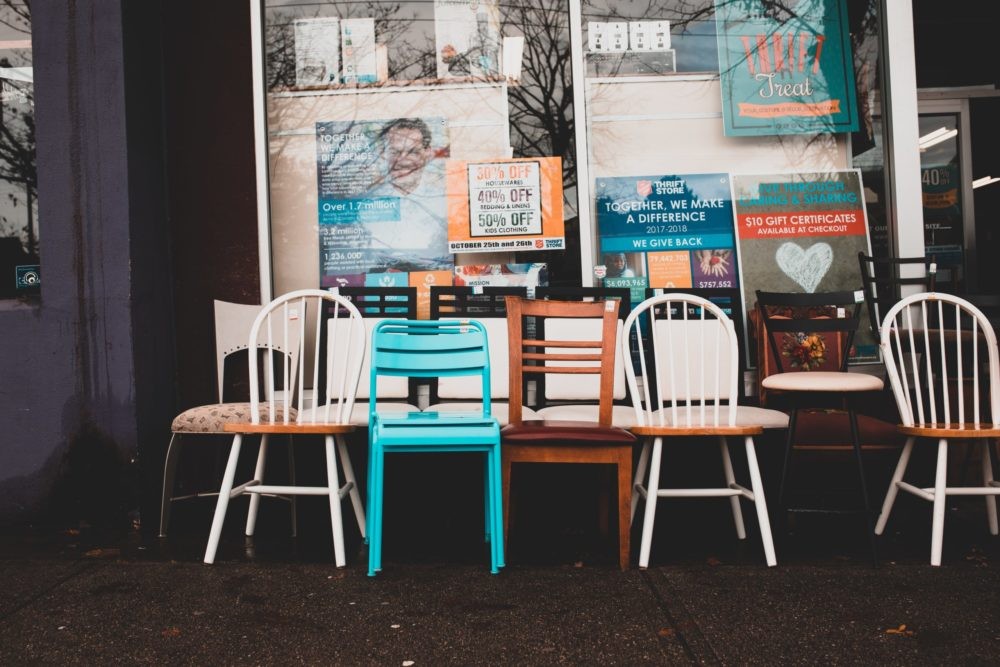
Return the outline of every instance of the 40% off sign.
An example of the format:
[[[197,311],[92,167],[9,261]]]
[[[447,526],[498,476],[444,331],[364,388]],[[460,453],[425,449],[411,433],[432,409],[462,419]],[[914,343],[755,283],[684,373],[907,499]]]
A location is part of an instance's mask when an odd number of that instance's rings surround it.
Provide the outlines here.
[[[472,163],[468,165],[470,216],[470,237],[492,237],[542,233],[541,183],[539,162]]]

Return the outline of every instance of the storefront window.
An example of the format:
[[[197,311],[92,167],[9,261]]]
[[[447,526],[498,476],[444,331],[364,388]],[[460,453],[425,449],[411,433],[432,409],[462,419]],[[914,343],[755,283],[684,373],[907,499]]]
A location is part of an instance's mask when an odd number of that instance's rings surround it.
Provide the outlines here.
[[[30,7],[28,3],[6,0],[0,3],[0,128],[0,298],[29,298],[38,294],[40,286],[39,243],[34,123],[34,105]]]
[[[520,273],[573,284],[579,280],[579,253],[567,245],[577,238],[574,145],[568,10],[559,0],[505,3],[487,0],[437,0],[433,2],[300,2],[293,0],[268,0],[263,7],[273,291],[277,294],[304,287],[350,285],[416,286],[425,295],[430,285],[451,284],[466,274],[495,273],[516,282]],[[457,187],[462,192],[457,209],[451,192]],[[519,234],[505,233],[515,225]]]
[[[885,219],[878,209],[885,200],[865,195],[884,191],[881,158],[862,174],[854,157],[877,146],[871,103],[879,82],[877,2],[828,0],[774,3],[751,0],[666,0],[651,3],[622,0],[587,0],[584,7],[588,163],[593,225],[597,233],[595,277],[606,285],[632,288],[638,298],[649,288],[739,290],[745,309],[753,309],[755,289],[813,292],[860,288],[857,253],[870,251],[870,222]],[[858,356],[876,358],[874,341],[858,338]]]
[[[860,287],[856,254],[887,248],[884,173],[876,91],[880,87],[879,3],[874,0],[793,0],[784,4],[754,0],[581,0],[501,3],[495,0],[436,0],[432,2],[311,2],[266,0],[263,17],[273,292],[316,286],[449,284],[495,267],[530,266],[552,283],[629,286],[641,297],[646,288],[667,287],[735,290],[752,307],[753,288],[817,291]],[[579,59],[574,63],[571,34],[580,34]]]

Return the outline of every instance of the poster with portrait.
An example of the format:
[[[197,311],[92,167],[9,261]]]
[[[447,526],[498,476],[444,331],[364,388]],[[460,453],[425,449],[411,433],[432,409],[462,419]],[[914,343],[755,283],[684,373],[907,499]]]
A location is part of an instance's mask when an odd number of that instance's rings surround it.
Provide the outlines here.
[[[759,0],[715,0],[717,38],[725,136],[738,136],[856,132],[859,126],[853,59],[851,50],[846,0],[791,0],[782,4]]]
[[[537,157],[469,162],[457,160],[449,161],[447,166],[448,224],[449,250],[454,253],[479,253],[484,252],[562,250],[566,248],[563,213],[562,166],[561,157]]]
[[[316,123],[319,250],[321,285],[369,284],[366,275],[377,274],[442,271],[450,274],[454,264],[448,250],[445,191],[445,163],[450,151],[445,119],[431,117],[349,122],[335,121]]]
[[[857,254],[871,254],[861,172],[856,170],[775,174],[733,175],[733,188],[744,304],[744,309],[754,309],[756,301],[755,291],[796,292],[860,291],[862,286]],[[863,318],[855,339],[854,363],[878,360],[877,344],[870,332],[866,311],[862,308]]]
[[[596,203],[600,242],[602,276],[603,280],[643,277],[649,287],[691,287],[703,289],[736,288],[739,280],[736,263],[732,202],[728,174],[709,174],[606,177],[596,179]]]

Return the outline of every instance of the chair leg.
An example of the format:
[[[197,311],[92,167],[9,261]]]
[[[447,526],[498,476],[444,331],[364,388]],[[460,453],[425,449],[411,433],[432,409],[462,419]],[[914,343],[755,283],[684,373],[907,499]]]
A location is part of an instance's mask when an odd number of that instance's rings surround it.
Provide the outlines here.
[[[496,564],[497,568],[505,567],[505,555],[503,503],[501,493],[502,484],[501,463],[501,449],[498,444],[491,450],[491,504],[493,508],[493,518],[491,543],[496,554]]]
[[[294,444],[293,436],[289,436],[287,455],[288,455],[289,484],[295,487],[296,483],[295,467]],[[293,538],[297,537],[297,496],[293,494],[290,498],[291,530],[291,534]]]
[[[798,408],[793,407],[790,414],[785,446],[785,451],[779,488],[778,502],[779,520],[783,532],[787,532],[787,481],[791,465],[792,453],[796,428]]]
[[[220,540],[226,512],[230,498],[242,441],[242,434],[235,434],[224,475],[217,499],[216,508],[204,559],[205,564],[214,563],[218,545]]]
[[[369,563],[368,576],[374,576],[381,569],[382,515],[384,460],[384,453],[378,444],[372,443],[370,447],[369,470],[370,484],[368,492],[369,502],[368,530],[369,552]]]
[[[723,435],[719,438],[725,477],[727,488],[732,489],[736,487],[736,482],[729,450],[726,438]],[[746,532],[740,504],[740,496],[734,495],[729,498],[738,539],[742,540],[746,539]]]
[[[631,508],[630,521],[634,522],[634,519],[638,503],[641,495],[637,488],[643,485],[645,475],[649,459],[651,445],[649,440],[645,440],[642,446],[634,477],[631,493]]]
[[[653,529],[658,498],[658,484],[662,451],[662,438],[658,437],[653,441],[648,480],[646,487],[647,491],[644,519],[641,541],[639,563],[640,569],[646,569],[649,562]]]
[[[490,485],[492,478],[491,454],[487,453],[484,462],[484,505],[485,519],[484,523],[485,529],[485,533],[484,542],[491,542],[491,535],[493,532],[493,511]]]
[[[632,448],[629,446],[620,448],[617,466],[618,529],[619,533],[619,566],[622,571],[627,570],[629,566],[630,554],[631,510]]]
[[[262,495],[258,493],[251,493],[250,499],[245,532],[245,536],[252,537],[254,534],[256,520]],[[254,480],[258,484],[262,484],[266,461],[268,445],[268,434],[263,434],[261,438],[254,476]]]
[[[177,463],[180,448],[179,437],[177,433],[172,434],[165,457],[160,518],[159,537],[166,537],[166,530],[169,520],[172,502],[172,497]]]
[[[885,528],[898,493],[898,484],[903,478],[910,459],[915,440],[915,437],[909,437],[905,444],[894,472],[884,501],[882,509],[875,528],[875,535],[882,535]]]
[[[350,485],[349,495],[362,539],[366,536],[366,521],[365,512],[346,442],[343,437],[338,440],[338,449],[342,466],[344,471],[345,484]]]
[[[943,538],[946,502],[947,454],[947,440],[940,438],[938,446],[937,466],[936,468],[933,507],[931,562],[931,566],[940,566],[943,547]]]
[[[987,488],[994,486],[994,480],[992,466],[991,442],[989,439],[982,441],[982,468],[983,486]],[[992,535],[998,535],[998,520],[996,495],[986,495],[985,498],[989,530]]]
[[[853,447],[857,465],[864,511],[866,531],[870,544],[873,566],[878,567],[878,557],[876,537],[874,530],[873,515],[869,498],[864,469],[864,465],[861,447],[859,430],[857,420],[857,415],[853,407],[848,407],[848,413]]]
[[[764,489],[757,459],[753,437],[747,436],[745,442],[749,472],[751,483],[751,489],[754,495],[754,502],[757,514],[760,532],[766,560],[768,566],[776,566],[776,555],[765,498]]]
[[[335,558],[336,567],[344,567],[346,563],[345,547],[344,543],[339,480],[336,458],[335,439],[333,435],[326,435],[325,440],[326,463],[328,482],[328,493],[330,508]]]

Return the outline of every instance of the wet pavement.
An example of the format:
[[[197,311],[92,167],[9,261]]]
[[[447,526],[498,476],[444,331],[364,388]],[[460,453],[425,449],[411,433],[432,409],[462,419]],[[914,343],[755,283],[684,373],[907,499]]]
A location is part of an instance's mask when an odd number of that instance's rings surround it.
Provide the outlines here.
[[[949,503],[943,567],[929,567],[930,504],[902,497],[880,546],[880,566],[871,565],[866,534],[858,518],[799,514],[778,544],[778,567],[766,568],[751,510],[744,508],[750,534],[744,543],[736,540],[727,501],[660,501],[650,569],[618,572],[615,546],[591,511],[600,499],[600,474],[574,473],[559,485],[564,493],[545,495],[541,472],[521,476],[506,570],[491,576],[480,527],[481,503],[455,502],[452,494],[414,484],[412,496],[387,497],[384,569],[376,578],[366,577],[366,550],[345,511],[349,566],[335,569],[323,499],[300,500],[298,539],[290,538],[287,505],[264,502],[255,539],[246,542],[241,533],[244,502],[236,502],[214,567],[200,563],[212,510],[210,499],[177,505],[168,539],[154,538],[148,528],[120,533],[83,527],[38,526],[4,531],[0,539],[0,664],[321,664],[325,665],[556,664],[816,664],[983,665],[1000,663],[1000,538],[988,535],[982,498],[956,498]],[[481,487],[459,488],[464,497],[481,498]],[[633,566],[636,561],[640,529],[633,529]],[[428,472],[406,465],[405,474]]]

